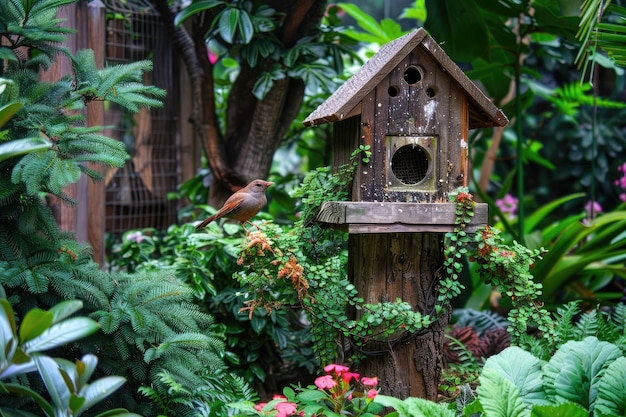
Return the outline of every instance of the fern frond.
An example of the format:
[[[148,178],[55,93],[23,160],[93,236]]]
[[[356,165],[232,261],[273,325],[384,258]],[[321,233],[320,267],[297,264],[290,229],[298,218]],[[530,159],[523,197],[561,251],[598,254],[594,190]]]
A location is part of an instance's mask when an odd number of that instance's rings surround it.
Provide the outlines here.
[[[580,311],[579,307],[580,301],[572,301],[561,307],[557,308],[555,319],[557,323],[555,326],[556,332],[556,346],[557,348],[566,341],[578,338],[577,332],[574,327],[574,318]]]
[[[84,50],[77,53],[73,60],[78,88],[76,94],[83,96],[85,100],[106,100],[116,103],[132,112],[138,112],[140,107],[150,107],[159,108],[163,106],[162,100],[165,96],[166,91],[152,86],[146,86],[141,82],[144,73],[152,70],[152,62],[148,60],[142,60],[126,64],[111,66],[98,71],[94,64],[93,50]]]
[[[611,316],[611,321],[615,327],[621,335],[626,335],[626,304],[620,303],[616,305],[614,310]]]
[[[488,329],[492,329],[506,327],[508,326],[508,322],[506,318],[496,313],[489,311],[481,311],[470,309],[455,309],[453,313],[457,321],[457,325],[461,327],[470,326],[479,334]]]
[[[578,333],[578,340],[581,340],[588,336],[597,336],[599,327],[598,313],[597,310],[592,310],[588,312],[581,315],[576,325],[576,329]]]

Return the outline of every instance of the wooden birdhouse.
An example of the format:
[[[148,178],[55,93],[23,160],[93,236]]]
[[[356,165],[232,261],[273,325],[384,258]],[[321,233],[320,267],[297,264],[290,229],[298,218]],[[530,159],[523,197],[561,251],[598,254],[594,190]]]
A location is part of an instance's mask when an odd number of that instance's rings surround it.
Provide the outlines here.
[[[469,129],[504,126],[508,123],[507,118],[462,71],[423,29],[419,29],[387,44],[329,98],[304,120],[306,127],[330,122],[334,123],[333,163],[335,167],[347,162],[351,153],[361,145],[370,145],[372,153],[369,164],[362,164],[355,174],[351,202],[326,202],[318,216],[318,221],[346,228],[351,233],[422,232],[442,232],[453,230],[455,206],[449,200],[449,193],[468,183],[469,174],[468,149],[468,133]],[[487,204],[478,204],[470,229],[487,223]]]

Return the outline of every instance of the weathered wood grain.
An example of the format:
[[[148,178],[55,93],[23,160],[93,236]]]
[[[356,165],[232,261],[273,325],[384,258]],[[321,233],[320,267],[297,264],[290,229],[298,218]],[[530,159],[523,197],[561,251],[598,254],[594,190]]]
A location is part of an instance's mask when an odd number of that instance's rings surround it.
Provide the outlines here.
[[[454,229],[456,217],[456,207],[454,203],[413,203],[391,202],[347,202],[331,201],[323,204],[317,216],[316,221],[346,229],[350,233],[356,234],[363,233],[395,233],[448,232]],[[467,232],[474,232],[478,227],[487,225],[488,215],[488,204],[477,202],[472,220],[466,227]]]

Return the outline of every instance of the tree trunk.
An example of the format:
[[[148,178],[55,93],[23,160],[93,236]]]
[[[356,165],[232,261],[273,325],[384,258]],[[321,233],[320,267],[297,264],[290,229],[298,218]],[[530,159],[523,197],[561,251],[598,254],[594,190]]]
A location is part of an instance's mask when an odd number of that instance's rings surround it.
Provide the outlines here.
[[[374,304],[401,299],[423,314],[433,314],[438,295],[437,288],[440,277],[440,269],[443,263],[443,235],[432,233],[396,233],[392,234],[371,234],[349,235],[349,271],[351,278],[365,303]],[[449,320],[449,312],[445,312],[434,324],[416,334],[394,334],[387,343],[366,343],[363,350],[367,358],[356,366],[360,374],[368,376],[378,376],[382,393],[400,398],[417,397],[436,400],[439,381],[443,365],[442,355],[445,327]]]
[[[259,76],[274,65],[274,61],[266,60],[252,68],[242,59],[239,73],[231,88],[227,102],[226,121],[224,128],[220,130],[220,122],[216,113],[214,90],[213,67],[209,61],[204,36],[212,23],[208,11],[203,26],[194,28],[195,35],[189,35],[184,26],[173,27],[174,14],[170,11],[166,0],[156,0],[157,6],[162,17],[167,20],[173,41],[179,49],[191,78],[193,95],[193,112],[190,121],[194,126],[195,135],[201,142],[213,175],[213,181],[210,192],[209,204],[219,206],[235,191],[255,178],[267,178],[271,167],[273,156],[292,122],[297,116],[304,98],[304,84],[302,80],[287,77],[276,82],[270,91],[261,101],[251,93]],[[275,33],[282,47],[286,49],[296,44],[299,39],[312,33],[318,26],[327,3],[320,0],[271,1],[265,2],[283,16],[281,27],[276,29]]]

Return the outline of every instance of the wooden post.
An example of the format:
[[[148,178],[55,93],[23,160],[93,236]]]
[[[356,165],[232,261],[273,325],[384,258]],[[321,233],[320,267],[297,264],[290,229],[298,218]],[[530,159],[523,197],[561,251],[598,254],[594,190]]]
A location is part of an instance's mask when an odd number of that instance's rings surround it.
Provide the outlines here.
[[[374,304],[393,300],[400,298],[422,314],[433,314],[436,301],[440,270],[443,260],[443,233],[385,233],[383,234],[357,234],[349,236],[349,273],[364,302]],[[442,367],[442,352],[445,327],[449,319],[449,312],[441,316],[437,322],[415,335],[406,335],[402,342],[385,346],[379,343],[371,347],[373,351],[358,367],[359,374],[369,376],[378,376],[382,393],[400,398],[417,397],[435,400],[437,396],[437,389]],[[368,347],[366,343],[364,350],[367,356]]]
[[[93,249],[94,261],[103,266],[105,258],[105,249],[104,245],[105,237],[105,181],[98,182],[88,181],[87,194],[88,198],[85,204],[89,208],[86,221],[87,235],[87,240]],[[88,42],[88,47],[94,51],[95,63],[98,68],[103,68],[105,61],[105,47],[103,38],[105,34],[105,5],[99,0],[88,2],[87,8],[88,26],[87,38]],[[104,104],[100,101],[92,101],[87,107],[87,126],[100,126],[104,124]],[[104,168],[90,163],[90,168],[104,173]]]
[[[79,227],[79,217],[83,216],[87,213],[87,208],[79,204],[78,206],[69,206],[56,197],[49,197],[49,204],[54,214],[58,224],[61,230],[75,232],[79,241],[86,241],[86,227]],[[84,7],[87,3],[79,2],[60,7],[57,13],[57,17],[65,21],[60,25],[78,30],[79,34],[84,26],[84,19],[80,18],[84,11]],[[56,82],[63,76],[72,73],[72,66],[69,58],[62,54],[58,54],[56,60],[47,71],[43,72],[40,77],[42,81],[52,82]],[[68,48],[74,54],[78,48],[84,47],[84,40],[75,33],[67,36],[67,40],[64,46]],[[63,189],[64,193],[77,200],[81,200],[81,190],[84,190],[84,184],[78,183],[69,186]],[[79,210],[83,210],[82,214]]]

